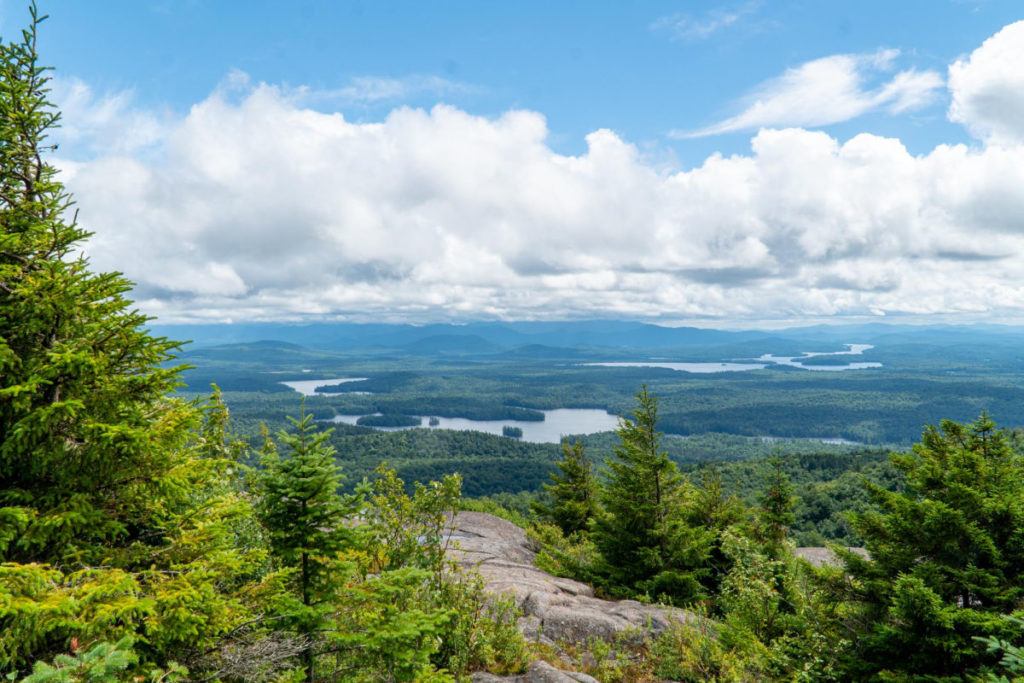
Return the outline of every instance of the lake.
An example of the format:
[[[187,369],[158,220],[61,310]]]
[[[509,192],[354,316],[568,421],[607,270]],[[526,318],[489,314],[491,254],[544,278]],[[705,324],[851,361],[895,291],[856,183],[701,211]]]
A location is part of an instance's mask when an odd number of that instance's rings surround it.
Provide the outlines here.
[[[316,388],[324,386],[335,386],[346,383],[366,380],[368,378],[362,377],[353,377],[349,378],[319,379],[312,380],[290,381],[279,382],[293,389],[304,396],[317,396]]]
[[[786,437],[762,436],[758,439],[770,443],[779,442],[808,441],[833,445],[860,446],[866,445],[863,443],[839,437]]]
[[[596,362],[580,364],[587,366],[614,367],[647,367],[664,368],[684,372],[702,374],[725,372],[736,372],[763,369],[767,367],[767,363],[706,362],[672,362],[643,361],[639,362]]]
[[[428,422],[431,416],[412,416],[422,418],[421,427],[388,427],[374,428],[383,431],[393,431],[418,428],[480,431],[501,436],[503,427],[508,426],[522,428],[523,436],[518,440],[536,443],[559,443],[564,435],[589,434],[614,430],[618,425],[618,417],[600,409],[555,409],[542,411],[545,416],[545,421],[489,420],[472,420],[464,418],[437,417],[438,424],[431,426]],[[355,425],[360,415],[336,415],[331,422]]]
[[[831,352],[806,352],[798,356],[785,357],[765,354],[749,362],[670,362],[650,361],[628,362],[597,362],[580,364],[587,366],[616,367],[646,367],[665,368],[678,371],[699,374],[707,374],[723,372],[738,372],[764,369],[770,365],[780,365],[799,368],[803,370],[829,372],[855,370],[883,367],[880,362],[851,362],[839,365],[810,365],[800,362],[813,357],[830,356],[861,355],[874,346],[867,344],[846,344],[846,350]]]
[[[880,362],[852,362],[841,365],[806,365],[799,361],[813,357],[832,356],[861,355],[866,351],[874,347],[868,344],[846,344],[847,350],[832,352],[806,352],[799,356],[791,357],[784,357],[767,354],[760,356],[757,360],[779,365],[794,367],[814,371],[840,371],[865,369],[883,367]]]

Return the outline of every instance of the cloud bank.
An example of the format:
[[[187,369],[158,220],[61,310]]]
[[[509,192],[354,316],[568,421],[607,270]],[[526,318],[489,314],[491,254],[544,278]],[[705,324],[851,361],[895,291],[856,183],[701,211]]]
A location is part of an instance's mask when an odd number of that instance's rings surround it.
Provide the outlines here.
[[[951,117],[980,137],[977,145],[942,145],[922,156],[911,155],[897,139],[862,134],[845,141],[801,128],[763,129],[753,137],[749,154],[710,157],[693,169],[666,171],[612,131],[598,130],[587,136],[585,153],[561,156],[548,146],[545,117],[533,111],[510,111],[497,118],[479,117],[449,106],[395,109],[380,123],[353,123],[340,114],[315,111],[281,88],[261,83],[219,89],[174,122],[163,122],[145,153],[129,148],[64,165],[65,179],[78,198],[82,225],[96,232],[87,249],[96,267],[121,270],[138,283],[136,295],[145,310],[167,321],[333,317],[363,320],[516,319],[615,316],[638,318],[746,320],[841,315],[926,314],[1020,315],[1024,310],[1024,110],[1018,74],[1024,31],[1015,23],[950,67]],[[902,95],[885,95],[884,106],[900,108]]]

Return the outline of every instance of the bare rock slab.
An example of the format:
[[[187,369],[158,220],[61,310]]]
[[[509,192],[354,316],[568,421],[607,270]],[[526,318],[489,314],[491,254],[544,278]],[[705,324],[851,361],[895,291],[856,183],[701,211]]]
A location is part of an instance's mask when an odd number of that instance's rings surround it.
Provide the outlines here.
[[[612,601],[596,598],[591,587],[581,582],[553,576],[538,569],[534,564],[536,552],[524,530],[509,522],[486,513],[460,512],[453,517],[450,540],[454,543],[449,555],[462,567],[477,569],[490,593],[512,595],[523,613],[520,628],[529,639],[583,643],[592,638],[611,639],[624,633],[635,633],[639,637],[659,633],[674,623],[690,623],[693,619],[692,613],[682,609],[642,604],[634,601]],[[528,680],[545,681],[549,679],[537,678]],[[555,680],[583,680],[579,679],[550,679]]]
[[[473,674],[470,680],[474,683],[600,683],[594,678],[584,673],[562,671],[543,661],[536,661],[531,664],[526,673],[516,676],[503,677],[481,672]]]

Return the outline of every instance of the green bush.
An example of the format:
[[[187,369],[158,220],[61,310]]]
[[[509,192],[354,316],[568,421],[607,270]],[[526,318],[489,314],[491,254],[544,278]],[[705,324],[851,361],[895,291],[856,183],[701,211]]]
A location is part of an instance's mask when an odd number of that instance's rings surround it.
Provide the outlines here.
[[[689,683],[703,683],[707,681],[726,683],[766,680],[764,668],[765,648],[754,640],[727,646],[719,636],[717,626],[704,614],[698,611],[692,623],[674,626],[666,630],[652,642],[651,651],[655,674],[660,678]]]

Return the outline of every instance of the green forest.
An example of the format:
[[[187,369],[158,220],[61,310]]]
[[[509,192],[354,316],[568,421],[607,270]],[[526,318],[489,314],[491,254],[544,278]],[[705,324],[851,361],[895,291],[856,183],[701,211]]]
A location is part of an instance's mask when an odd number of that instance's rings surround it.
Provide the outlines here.
[[[474,509],[498,510],[504,501],[513,509],[508,518],[529,524],[542,550],[540,562],[553,573],[590,582],[611,596],[690,606],[711,625],[712,637],[696,627],[673,635],[671,645],[659,640],[633,659],[619,658],[606,666],[620,680],[832,680],[1017,680],[1022,671],[1020,594],[1023,568],[1018,544],[1024,489],[1024,456],[1014,444],[1016,435],[999,430],[986,415],[967,425],[948,421],[927,429],[922,440],[909,451],[881,460],[869,454],[860,458],[861,477],[851,482],[847,466],[826,485],[848,491],[849,503],[838,521],[826,502],[837,495],[807,477],[809,472],[835,470],[835,458],[789,458],[704,468],[694,476],[685,476],[661,447],[656,429],[658,400],[642,388],[633,420],[622,423],[613,455],[599,471],[585,455],[583,443],[564,443],[556,472],[524,511],[516,497],[476,502]],[[829,519],[847,526],[834,535],[844,542],[829,544],[837,562],[814,568],[801,560],[797,543],[820,539],[800,529]],[[797,490],[810,491],[800,515]],[[802,487],[794,485],[793,472],[802,478]]]
[[[654,367],[599,367],[582,365],[579,358],[541,358],[499,354],[411,355],[399,349],[382,351],[315,349],[274,342],[185,347],[179,359],[193,367],[183,373],[186,393],[203,394],[213,382],[222,388],[241,420],[279,417],[294,410],[298,396],[281,382],[320,377],[363,377],[367,380],[320,388],[306,402],[320,411],[365,415],[374,413],[530,421],[544,419],[539,411],[557,408],[600,408],[622,417],[630,412],[636,387],[646,383],[663,403],[658,427],[668,434],[687,435],[718,433],[758,437],[843,439],[869,445],[910,444],[920,437],[922,426],[942,417],[969,422],[985,407],[1011,425],[1024,425],[1024,357],[1014,336],[978,334],[959,344],[926,330],[867,352],[864,359],[884,363],[884,367],[850,372],[814,372],[782,366],[750,372],[695,374]],[[673,361],[699,361],[706,353],[721,361],[737,358],[734,354],[780,349],[794,342],[767,339],[754,349],[715,346],[653,351],[637,347],[572,350],[594,359],[673,355]]]
[[[516,675],[553,652],[521,635],[516,601],[487,593],[479,576],[456,567],[446,553],[452,512],[486,511],[528,528],[542,570],[590,583],[601,597],[685,607],[693,619],[643,639],[565,644],[575,667],[603,681],[1024,681],[1024,436],[996,425],[985,409],[1011,426],[1024,422],[1015,350],[1002,349],[1005,373],[982,369],[968,356],[939,372],[931,355],[890,371],[828,377],[786,368],[722,378],[646,368],[602,368],[526,359],[439,358],[420,345],[416,358],[372,356],[263,344],[188,350],[181,342],[158,335],[131,299],[132,284],[117,272],[96,272],[82,249],[88,240],[52,160],[51,135],[61,116],[50,102],[51,74],[36,52],[43,19],[33,6],[28,28],[0,48],[0,672],[9,681],[306,681],[468,681],[473,674]],[[617,430],[546,443],[524,442],[521,427],[502,435],[437,429],[375,430],[420,424],[420,415],[543,422],[545,409],[602,408],[622,417]],[[306,372],[368,377],[302,400],[280,381],[302,380]],[[827,546],[834,561],[816,565],[801,559],[806,546]],[[357,425],[326,424],[334,415],[373,415]]]

